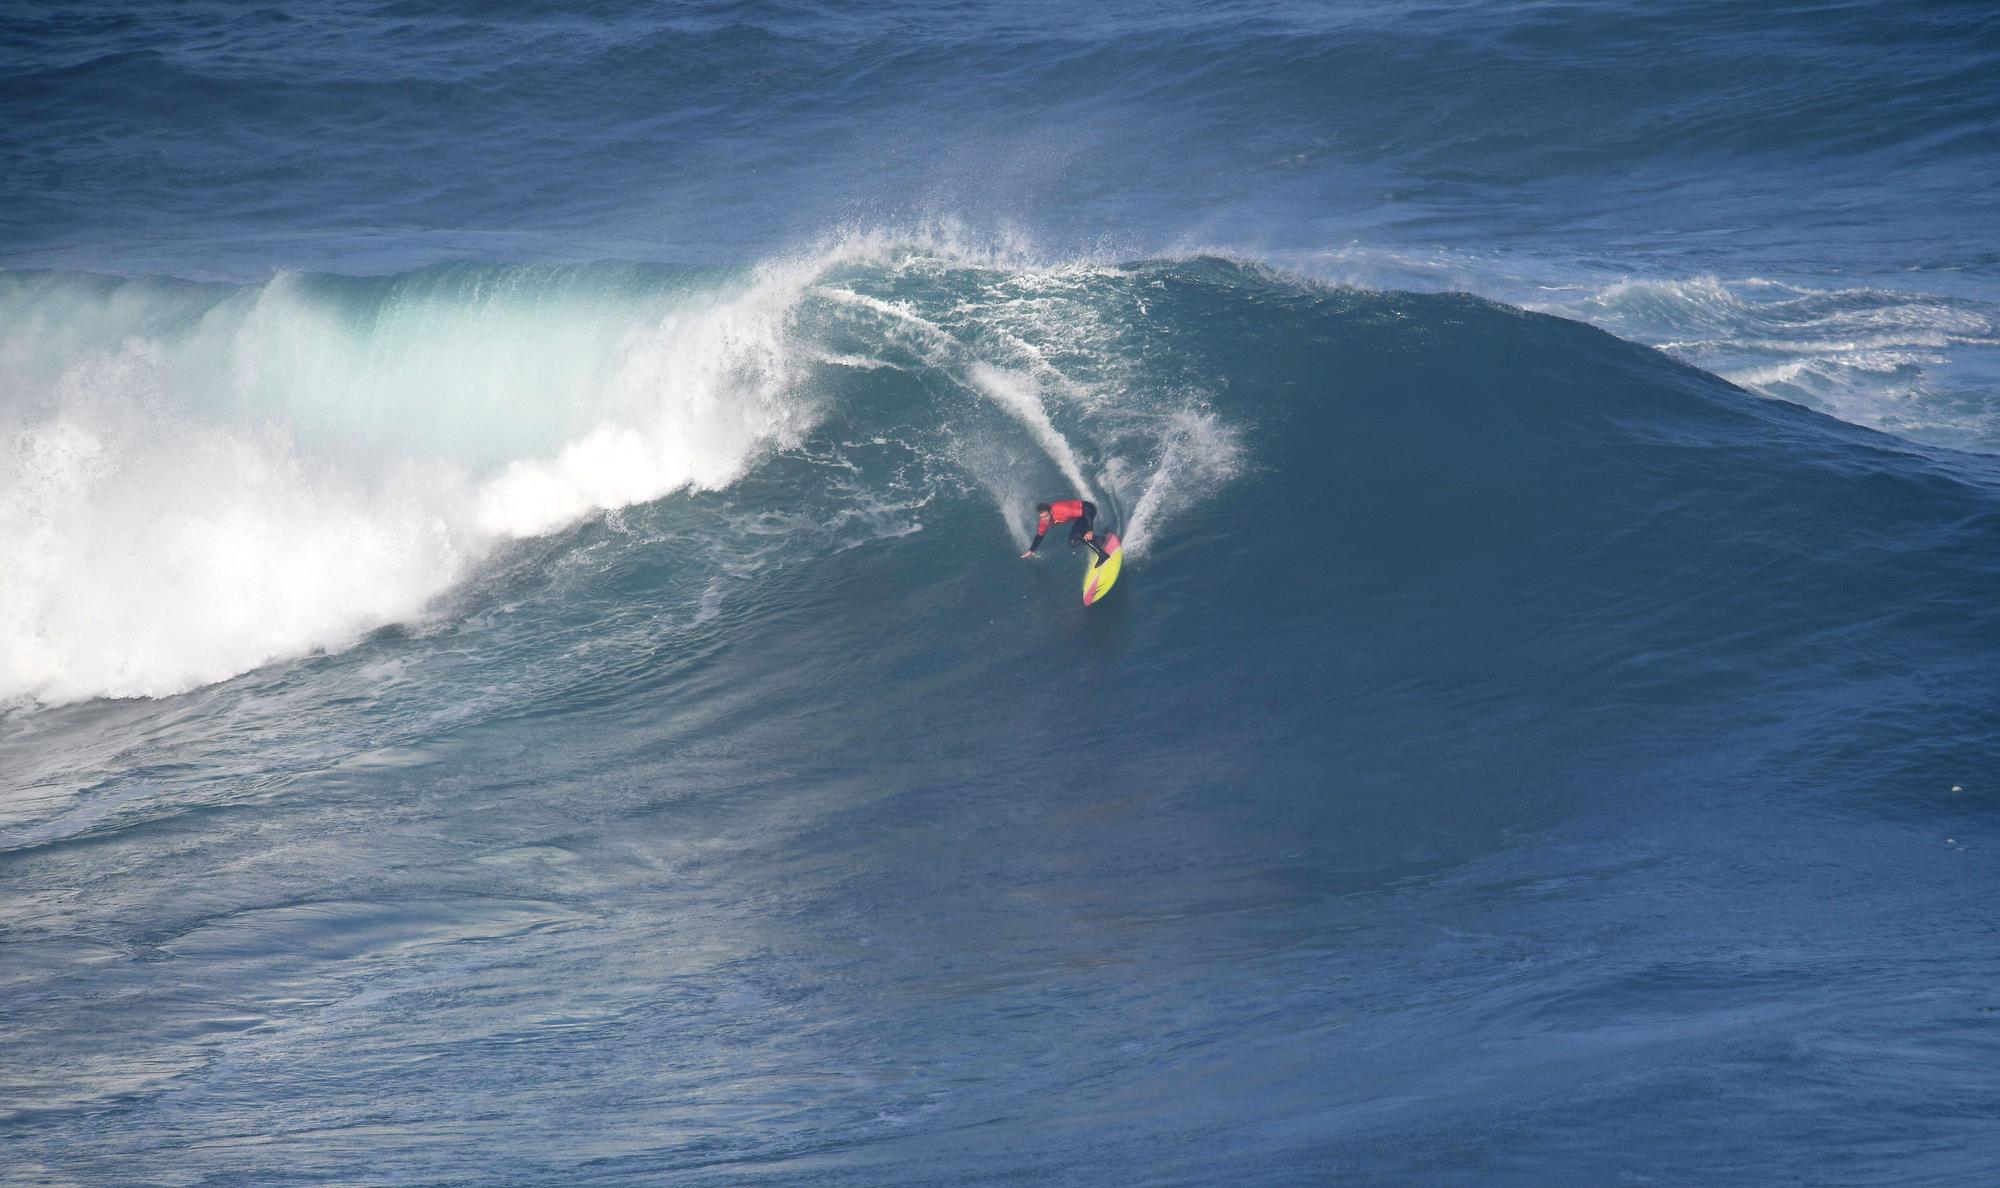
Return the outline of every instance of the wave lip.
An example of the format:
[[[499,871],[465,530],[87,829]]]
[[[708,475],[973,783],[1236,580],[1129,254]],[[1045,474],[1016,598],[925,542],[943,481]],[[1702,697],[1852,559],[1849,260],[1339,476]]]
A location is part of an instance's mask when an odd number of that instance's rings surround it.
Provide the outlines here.
[[[811,281],[809,269],[770,270],[746,291],[694,310],[676,311],[625,344],[607,399],[620,413],[567,444],[552,458],[517,459],[483,485],[477,496],[477,522],[482,532],[507,539],[544,534],[593,512],[645,502],[682,488],[716,489],[734,480],[764,449],[797,445],[816,418],[792,318]]]
[[[691,487],[723,486],[768,447],[795,442],[812,419],[786,323],[809,277],[766,276],[732,289],[630,293],[620,270],[578,298],[579,277],[534,269],[491,269],[449,285],[430,273],[371,283],[285,275],[239,290],[41,276],[0,281],[0,301],[9,311],[0,431],[15,463],[0,474],[0,532],[10,579],[0,597],[0,699],[161,696],[220,680],[278,658],[344,647],[376,627],[413,620],[503,541],[553,531],[587,514]],[[588,427],[572,432],[580,405]]]

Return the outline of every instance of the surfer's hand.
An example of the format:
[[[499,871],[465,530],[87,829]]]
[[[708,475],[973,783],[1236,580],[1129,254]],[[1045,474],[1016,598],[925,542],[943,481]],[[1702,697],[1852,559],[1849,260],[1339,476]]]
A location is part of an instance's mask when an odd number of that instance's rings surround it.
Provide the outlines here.
[[[1020,555],[1024,559],[1033,557],[1035,554],[1033,550],[1029,550]]]

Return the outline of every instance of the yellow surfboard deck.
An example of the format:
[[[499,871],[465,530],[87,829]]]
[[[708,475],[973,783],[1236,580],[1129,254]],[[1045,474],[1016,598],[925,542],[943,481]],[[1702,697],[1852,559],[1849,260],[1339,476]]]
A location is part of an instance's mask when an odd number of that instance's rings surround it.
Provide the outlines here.
[[[1094,564],[1085,571],[1082,585],[1083,601],[1086,606],[1093,604],[1104,596],[1118,580],[1123,562],[1122,544],[1116,534],[1106,534],[1103,544],[1107,557],[1101,564]],[[1091,559],[1095,562],[1094,554]]]

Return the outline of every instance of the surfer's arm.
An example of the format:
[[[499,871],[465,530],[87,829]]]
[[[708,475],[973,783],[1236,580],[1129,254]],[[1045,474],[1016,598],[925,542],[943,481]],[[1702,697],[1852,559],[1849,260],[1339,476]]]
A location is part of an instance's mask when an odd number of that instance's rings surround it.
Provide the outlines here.
[[[1037,533],[1030,545],[1027,551],[1022,554],[1023,559],[1034,555],[1043,539],[1043,533]]]

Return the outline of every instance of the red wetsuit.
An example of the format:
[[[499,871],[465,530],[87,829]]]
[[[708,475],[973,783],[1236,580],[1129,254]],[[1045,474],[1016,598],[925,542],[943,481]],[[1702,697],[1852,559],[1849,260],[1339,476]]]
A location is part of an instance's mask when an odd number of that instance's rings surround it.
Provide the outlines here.
[[[1034,553],[1052,524],[1071,523],[1070,542],[1073,546],[1079,542],[1086,544],[1102,559],[1105,555],[1102,548],[1094,540],[1094,523],[1097,513],[1096,505],[1086,500],[1070,499],[1039,506],[1036,533],[1027,552]]]

